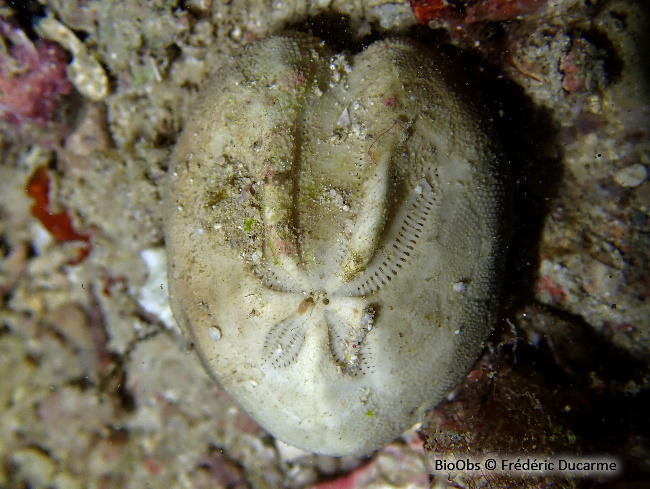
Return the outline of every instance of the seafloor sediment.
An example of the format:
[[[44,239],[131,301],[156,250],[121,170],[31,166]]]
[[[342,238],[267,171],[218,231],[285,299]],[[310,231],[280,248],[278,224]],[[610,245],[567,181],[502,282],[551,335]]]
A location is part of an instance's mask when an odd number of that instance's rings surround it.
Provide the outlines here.
[[[431,474],[431,454],[554,453],[608,454],[622,459],[625,469],[606,484],[623,486],[650,480],[650,427],[647,420],[650,354],[650,119],[647,35],[650,19],[642,1],[482,0],[442,2],[367,2],[145,1],[29,0],[18,4],[0,0],[0,459],[0,488],[206,487],[250,488],[353,487],[528,487],[552,482],[551,478],[515,479],[500,475]],[[455,393],[431,412],[426,423],[368,458],[316,456],[285,446],[260,429],[210,379],[168,311],[161,197],[169,156],[199,85],[245,43],[286,30],[310,32],[343,49],[355,50],[381,36],[405,35],[443,47],[480,85],[511,166],[514,203],[513,234],[498,325],[481,358]],[[593,487],[601,479],[560,480],[564,486]]]

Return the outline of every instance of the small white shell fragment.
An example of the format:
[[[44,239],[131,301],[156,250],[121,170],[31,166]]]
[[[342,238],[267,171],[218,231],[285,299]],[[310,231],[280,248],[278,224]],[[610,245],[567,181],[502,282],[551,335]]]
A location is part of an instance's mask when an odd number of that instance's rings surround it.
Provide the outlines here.
[[[351,122],[347,106],[343,111],[338,121],[337,120],[337,125],[343,127],[347,127],[349,126]]]
[[[215,326],[211,326],[208,331],[208,336],[209,334],[210,338],[216,341],[221,339],[221,330],[219,327]]]
[[[272,37],[250,44],[203,88],[172,156],[164,204],[172,309],[182,328],[189,332],[207,371],[258,423],[283,442],[314,452],[332,455],[365,454],[384,445],[418,422],[459,383],[478,356],[495,321],[507,237],[505,172],[487,114],[466,91],[466,84],[444,57],[410,41],[380,40],[355,56],[336,54],[320,41],[304,36]],[[206,232],[199,240],[192,231],[200,227]]]
[[[88,52],[86,47],[80,39],[69,28],[52,18],[43,18],[35,27],[36,31],[43,37],[58,43],[72,54],[73,59],[66,69],[66,73],[77,90],[92,101],[101,101],[108,95],[108,78],[101,64]]]
[[[646,179],[648,175],[647,168],[643,165],[637,163],[617,171],[613,176],[615,182],[624,187],[636,187],[642,184]]]
[[[179,330],[172,313],[169,303],[167,280],[167,257],[164,248],[143,249],[140,254],[148,269],[148,279],[139,292],[138,302],[143,309],[159,318],[167,329]]]
[[[463,281],[453,284],[453,287],[454,291],[460,293],[465,291],[466,289],[466,285]]]

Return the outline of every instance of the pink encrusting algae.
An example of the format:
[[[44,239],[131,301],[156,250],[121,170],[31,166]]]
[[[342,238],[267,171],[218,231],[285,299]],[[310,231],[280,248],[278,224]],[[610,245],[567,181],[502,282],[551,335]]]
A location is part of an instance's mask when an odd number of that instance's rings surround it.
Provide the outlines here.
[[[33,43],[22,30],[0,19],[0,39],[2,43],[0,50],[0,120],[18,128],[27,123],[42,126],[57,120],[63,96],[68,95],[72,90],[73,86],[66,74],[66,67],[68,63],[68,57],[64,50],[56,44],[48,41],[37,41]]]

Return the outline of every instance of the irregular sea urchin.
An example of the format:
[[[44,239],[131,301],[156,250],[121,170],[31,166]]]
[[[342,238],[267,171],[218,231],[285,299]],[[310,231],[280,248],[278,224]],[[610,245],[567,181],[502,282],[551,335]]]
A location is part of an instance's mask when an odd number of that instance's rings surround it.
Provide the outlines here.
[[[415,423],[459,381],[476,358],[494,323],[505,244],[502,222],[506,201],[503,168],[486,113],[478,107],[448,63],[422,46],[399,40],[378,41],[356,56],[333,54],[325,44],[307,36],[272,37],[250,45],[203,90],[173,154],[167,193],[165,232],[170,263],[169,279],[172,309],[178,321],[190,334],[208,372],[260,424],[283,441],[321,454],[362,454],[382,446]]]

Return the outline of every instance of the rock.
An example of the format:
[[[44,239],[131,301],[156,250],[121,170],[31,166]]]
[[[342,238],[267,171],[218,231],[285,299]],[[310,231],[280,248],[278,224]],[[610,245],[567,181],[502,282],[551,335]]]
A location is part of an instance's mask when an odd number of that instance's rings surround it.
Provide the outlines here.
[[[647,171],[646,167],[640,164],[633,164],[614,173],[613,177],[615,182],[624,187],[636,187],[642,184],[647,179]]]

